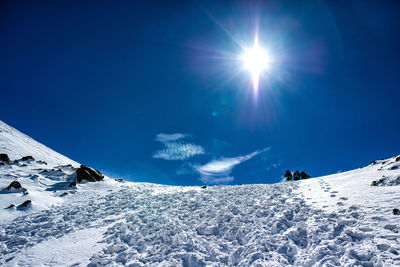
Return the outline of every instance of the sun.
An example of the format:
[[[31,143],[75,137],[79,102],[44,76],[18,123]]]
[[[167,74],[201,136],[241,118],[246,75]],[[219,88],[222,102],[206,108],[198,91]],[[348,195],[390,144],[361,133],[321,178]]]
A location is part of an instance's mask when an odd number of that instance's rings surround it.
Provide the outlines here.
[[[271,56],[267,52],[267,51],[260,46],[258,41],[258,37],[256,35],[254,42],[253,47],[248,48],[244,49],[244,54],[240,57],[244,64],[245,69],[249,71],[252,77],[253,86],[254,90],[258,90],[259,83],[260,77],[262,73],[269,70],[272,60]]]

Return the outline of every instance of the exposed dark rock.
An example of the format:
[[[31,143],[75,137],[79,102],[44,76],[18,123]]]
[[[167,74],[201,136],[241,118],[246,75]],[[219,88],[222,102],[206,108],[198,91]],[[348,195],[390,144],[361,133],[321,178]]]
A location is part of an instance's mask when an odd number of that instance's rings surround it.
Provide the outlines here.
[[[66,167],[71,168],[72,168],[74,167],[70,164],[65,164],[67,165],[61,165],[54,167],[57,168],[68,168]]]
[[[284,176],[286,179],[286,181],[291,181],[292,177],[292,175],[290,171],[288,170],[287,169]]]
[[[3,153],[1,153],[0,156],[0,161],[4,162],[5,163],[10,163],[10,159],[7,154]]]
[[[376,161],[373,161],[368,165],[372,166],[376,164]]]
[[[14,203],[13,205],[12,203],[11,205],[6,208],[6,209],[10,209],[15,207]]]
[[[378,185],[383,183],[384,181],[384,179],[380,179],[373,181],[371,184],[371,186],[378,186]]]
[[[69,185],[71,187],[76,187],[76,183],[74,182],[70,182]]]
[[[21,190],[24,195],[25,195],[29,194],[26,188],[23,188],[20,183],[21,182],[15,181],[14,181],[7,187],[7,191],[8,190],[14,189],[13,188],[17,190]]]
[[[64,192],[64,193],[59,196],[62,197],[63,197],[68,195],[69,193],[68,192]]]
[[[17,181],[13,181],[7,188],[7,190],[11,190],[13,188],[17,189],[21,189],[22,188],[21,184]]]
[[[389,170],[395,170],[399,168],[398,166],[393,166],[389,168],[387,169]]]
[[[22,207],[28,207],[31,203],[33,201],[29,200],[26,200],[26,201],[22,203],[22,204],[18,206],[19,208]]]
[[[0,161],[8,163],[10,162],[10,160],[7,154],[3,153],[1,153],[0,156]]]
[[[35,159],[31,156],[27,156],[23,157],[20,159],[22,161],[26,161],[33,160]]]
[[[117,179],[113,179],[118,182],[123,182],[123,179],[119,179],[121,178]]]
[[[202,189],[206,189],[208,187],[206,186],[201,186]]]
[[[399,215],[400,213],[399,214],[399,209],[395,208],[394,210],[393,208],[393,214],[395,215]]]
[[[400,161],[400,156],[397,156],[395,159],[396,163],[398,161]]]
[[[42,164],[47,165],[47,162],[39,160],[38,163]]]
[[[83,180],[87,180],[91,182],[93,182],[100,181],[104,179],[104,175],[99,171],[93,169],[84,165],[81,165],[79,169],[76,171],[77,179],[78,182],[82,182]]]

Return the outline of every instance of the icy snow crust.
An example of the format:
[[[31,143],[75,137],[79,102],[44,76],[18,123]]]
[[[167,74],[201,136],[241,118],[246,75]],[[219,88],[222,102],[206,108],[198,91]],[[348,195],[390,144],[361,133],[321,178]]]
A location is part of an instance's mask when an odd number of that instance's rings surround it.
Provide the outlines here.
[[[392,208],[399,208],[400,186],[370,186],[371,182],[384,176],[391,181],[400,176],[399,161],[396,157],[386,160],[376,161],[374,165],[348,172],[300,181],[267,185],[216,186],[206,188],[169,186],[144,183],[118,182],[107,177],[101,182],[78,184],[76,188],[65,186],[74,176],[74,167],[42,164],[39,152],[35,161],[0,165],[0,191],[14,180],[18,180],[30,193],[24,196],[21,192],[0,192],[0,266],[400,266],[400,217],[392,214]],[[5,209],[10,203],[19,204],[28,199],[32,200],[32,205],[22,209]],[[17,157],[33,155],[27,151]]]

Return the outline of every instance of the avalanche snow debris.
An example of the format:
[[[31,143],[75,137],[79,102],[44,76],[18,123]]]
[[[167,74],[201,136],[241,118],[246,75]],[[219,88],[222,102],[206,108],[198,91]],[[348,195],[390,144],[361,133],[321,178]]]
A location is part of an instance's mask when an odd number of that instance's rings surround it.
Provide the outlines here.
[[[0,153],[6,152],[13,159],[31,155],[36,159],[25,162],[25,166],[19,162],[0,165],[0,188],[4,188],[12,182],[17,181],[30,191],[29,199],[24,195],[0,192],[0,203],[5,206],[0,210],[0,266],[69,266],[74,265],[105,266],[400,266],[400,235],[398,209],[389,205],[400,200],[400,186],[394,182],[400,174],[398,157],[377,161],[371,166],[352,171],[290,183],[266,185],[215,186],[205,188],[193,187],[168,186],[144,183],[121,182],[104,177],[101,183],[75,183],[78,164],[40,144],[0,121]],[[371,182],[382,178],[383,174],[385,179],[379,186],[370,187]],[[16,206],[12,203],[22,203],[27,207]]]

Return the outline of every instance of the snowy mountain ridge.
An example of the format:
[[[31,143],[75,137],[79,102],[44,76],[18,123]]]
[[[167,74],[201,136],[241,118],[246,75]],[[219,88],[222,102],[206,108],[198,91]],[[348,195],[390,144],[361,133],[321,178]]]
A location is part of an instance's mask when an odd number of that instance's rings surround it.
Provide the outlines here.
[[[400,157],[374,161],[370,166],[350,171],[306,180],[268,185],[212,186],[204,188],[197,186],[169,186],[145,183],[132,183],[105,177],[102,181],[77,183],[76,177],[79,164],[44,146],[0,121],[0,152],[9,155],[11,161],[0,163],[0,266],[400,266],[400,216],[393,214],[394,209],[400,207]],[[8,186],[15,181],[19,182],[28,194],[21,190],[7,190]],[[20,160],[30,155],[34,159]],[[29,205],[21,205],[30,199]]]
[[[36,141],[30,137],[24,134],[0,120],[0,153],[7,153],[11,160],[16,160],[29,155],[34,157],[35,159],[44,161],[52,165],[63,165],[70,164],[76,166],[80,164],[60,154],[40,143]]]

